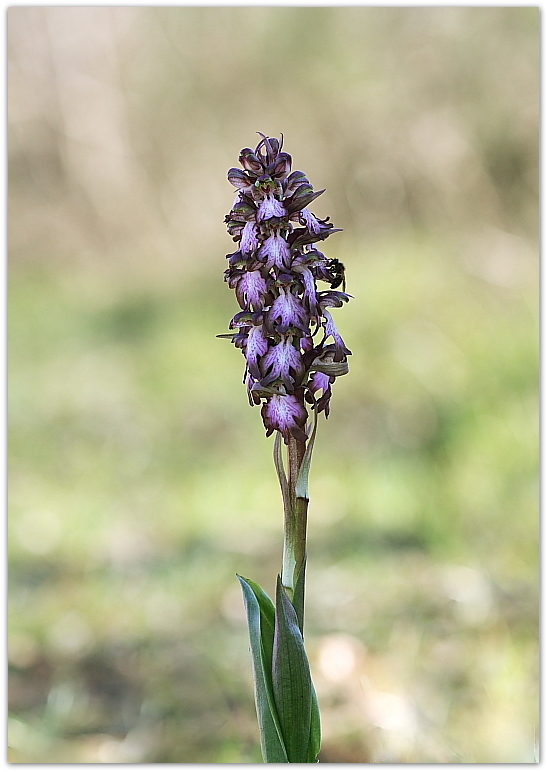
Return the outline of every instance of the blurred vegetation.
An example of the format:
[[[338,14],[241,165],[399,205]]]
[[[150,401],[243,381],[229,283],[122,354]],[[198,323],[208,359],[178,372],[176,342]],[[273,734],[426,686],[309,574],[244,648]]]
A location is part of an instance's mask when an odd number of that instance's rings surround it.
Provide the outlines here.
[[[317,188],[328,188],[312,209],[345,230],[331,239],[326,253],[345,262],[352,301],[336,318],[353,355],[350,374],[337,382],[330,420],[321,422],[311,479],[307,639],[324,722],[323,762],[517,763],[535,760],[538,695],[537,644],[538,8],[249,8],[11,7],[8,12],[9,82],[9,572],[10,760],[17,763],[260,762],[246,627],[235,571],[273,589],[281,551],[281,502],[259,412],[246,404],[241,353],[214,335],[225,332],[236,302],[221,278],[232,243],[222,224],[234,196],[225,176],[242,146],[255,145],[255,132],[284,133],[288,152]]]

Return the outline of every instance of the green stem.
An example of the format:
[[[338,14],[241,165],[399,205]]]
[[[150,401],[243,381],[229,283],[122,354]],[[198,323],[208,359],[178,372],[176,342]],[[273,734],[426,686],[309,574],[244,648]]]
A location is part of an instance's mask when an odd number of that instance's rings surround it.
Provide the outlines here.
[[[282,571],[282,582],[291,600],[293,597],[298,579],[306,559],[306,539],[308,499],[296,495],[296,484],[306,449],[306,443],[290,437],[288,445],[288,464],[289,478],[288,482],[290,506],[286,508],[285,517],[283,562]]]

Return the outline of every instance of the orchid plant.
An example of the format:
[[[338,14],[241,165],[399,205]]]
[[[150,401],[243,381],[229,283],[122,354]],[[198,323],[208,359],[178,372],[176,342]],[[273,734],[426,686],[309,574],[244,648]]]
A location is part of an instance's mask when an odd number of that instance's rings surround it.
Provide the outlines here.
[[[303,634],[308,496],[308,478],[319,413],[328,416],[335,378],[348,373],[348,350],[336,327],[330,309],[342,306],[350,297],[345,291],[344,266],[337,260],[326,257],[316,246],[338,230],[326,219],[318,218],[307,208],[324,190],[314,191],[304,172],[291,171],[292,159],[277,139],[263,135],[255,150],[244,148],[238,156],[242,169],[230,168],[227,179],[238,191],[230,213],[226,216],[227,230],[239,248],[229,255],[225,279],[234,291],[241,310],[231,320],[227,337],[243,352],[246,361],[244,379],[251,405],[260,406],[267,437],[274,433],[274,461],[280,485],[284,511],[284,540],[282,566],[274,603],[257,584],[240,576],[248,620],[262,753],[265,763],[315,763],[318,758],[321,736],[319,711],[304,645]],[[327,282],[329,289],[318,290],[317,281]]]

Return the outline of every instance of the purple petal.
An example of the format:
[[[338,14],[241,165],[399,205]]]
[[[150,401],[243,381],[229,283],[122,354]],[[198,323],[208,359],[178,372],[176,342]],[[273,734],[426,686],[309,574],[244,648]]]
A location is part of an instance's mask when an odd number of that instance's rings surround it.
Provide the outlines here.
[[[264,374],[263,383],[268,384],[280,378],[288,389],[294,384],[294,379],[290,374],[290,370],[297,374],[302,372],[302,361],[300,352],[294,347],[290,339],[283,339],[281,342],[271,347],[261,361],[261,367]]]
[[[330,313],[326,310],[324,310],[324,320],[323,324],[326,337],[332,337],[335,343],[335,352],[334,361],[337,362],[341,362],[347,354],[351,354],[351,352],[345,345],[344,341],[338,332],[336,325]]]
[[[304,330],[308,329],[306,324],[307,318],[307,314],[300,301],[289,289],[283,288],[281,293],[274,301],[268,315],[268,320],[271,325],[277,325],[281,330],[286,329],[292,325]]]
[[[331,384],[334,379],[326,374],[316,371],[311,375],[311,381],[309,385],[309,390],[313,393],[321,389],[323,393],[330,389]]]
[[[259,258],[266,259],[266,267],[269,269],[275,266],[281,269],[288,269],[290,260],[290,249],[284,238],[278,234],[274,234],[266,239],[258,253]]]
[[[275,429],[281,432],[287,444],[290,434],[304,442],[307,438],[303,428],[306,421],[307,415],[305,408],[294,395],[273,395],[263,406],[261,412],[268,437]]]
[[[302,276],[304,287],[304,297],[306,300],[307,305],[313,315],[317,312],[316,285],[312,272],[308,268],[304,268],[299,271]]]
[[[310,335],[305,337],[300,338],[300,348],[305,352],[311,351],[312,350],[314,346],[313,339]]]
[[[246,223],[241,234],[240,251],[247,255],[253,253],[258,248],[259,244],[257,236],[257,225],[252,221]]]
[[[316,391],[322,390],[322,395],[316,403],[318,412],[324,411],[327,418],[329,414],[329,404],[332,393],[331,386],[335,379],[333,376],[329,376],[323,373],[317,371],[312,374],[308,387],[309,392],[314,396]]]
[[[264,335],[262,325],[258,325],[251,328],[247,337],[246,349],[245,354],[249,369],[254,378],[259,379],[261,376],[258,365],[259,359],[265,355],[268,349],[268,340]]]
[[[289,197],[296,191],[298,187],[304,183],[309,183],[308,179],[304,173],[300,171],[293,171],[287,179],[287,184],[285,190],[285,196]]]
[[[267,292],[267,286],[265,280],[259,271],[245,271],[239,280],[236,289],[236,295],[240,306],[244,309],[250,308],[254,311],[260,311],[263,306],[265,296]]]
[[[346,293],[334,290],[326,290],[318,294],[319,303],[322,308],[333,307],[342,307],[343,303],[348,301],[352,296]]]
[[[322,225],[318,220],[308,209],[305,208],[300,211],[300,218],[303,223],[308,229],[312,233],[316,235],[320,233],[322,229]]]
[[[246,170],[251,172],[255,174],[260,174],[264,171],[261,163],[253,151],[249,148],[245,148],[240,152],[239,160]]]
[[[279,218],[285,218],[287,215],[286,209],[281,202],[269,195],[267,195],[260,204],[258,210],[258,220],[261,221],[269,219],[274,217]]]
[[[292,159],[290,155],[284,152],[279,153],[274,163],[274,168],[269,173],[276,179],[285,179],[291,171]]]

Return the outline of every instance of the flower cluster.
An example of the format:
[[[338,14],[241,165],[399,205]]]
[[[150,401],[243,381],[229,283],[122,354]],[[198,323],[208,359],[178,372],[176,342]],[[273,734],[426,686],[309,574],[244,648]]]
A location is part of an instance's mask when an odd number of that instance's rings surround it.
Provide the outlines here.
[[[337,230],[328,221],[317,218],[307,207],[323,190],[315,192],[306,176],[300,171],[291,172],[292,157],[283,151],[279,140],[262,135],[262,139],[254,150],[246,147],[238,156],[243,169],[229,169],[228,179],[238,191],[232,209],[225,219],[228,231],[238,245],[238,250],[229,255],[225,279],[234,291],[241,309],[230,322],[231,335],[224,335],[241,349],[246,359],[245,380],[251,405],[262,405],[261,413],[268,435],[278,429],[287,444],[290,436],[301,441],[306,440],[307,403],[328,416],[332,387],[336,377],[348,372],[347,356],[351,353],[338,332],[329,309],[342,306],[351,296],[335,288],[345,289],[343,264],[327,257],[315,246]],[[317,280],[330,284],[330,289],[318,291]]]

